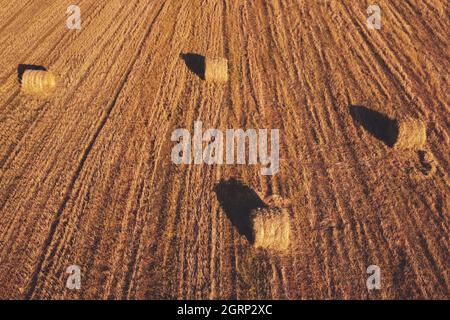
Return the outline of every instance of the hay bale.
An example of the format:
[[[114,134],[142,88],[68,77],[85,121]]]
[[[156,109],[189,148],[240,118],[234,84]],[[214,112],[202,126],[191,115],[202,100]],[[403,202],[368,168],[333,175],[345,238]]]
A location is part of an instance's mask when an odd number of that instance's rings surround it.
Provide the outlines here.
[[[209,82],[214,82],[223,83],[228,81],[228,60],[224,58],[206,58],[205,61],[205,80]]]
[[[21,85],[22,91],[27,94],[34,95],[47,95],[52,93],[56,87],[56,79],[55,75],[51,72],[42,70],[27,70],[22,74]]]
[[[276,207],[270,207],[258,208],[252,212],[252,223],[254,240],[253,244],[255,248],[259,248],[282,252],[287,250],[289,248],[291,227],[290,226],[290,219],[288,211],[284,208],[274,206]]]
[[[426,123],[418,119],[410,117],[405,117],[397,121],[398,136],[394,145],[394,148],[401,150],[405,150],[410,149],[416,150],[420,149],[424,147],[426,143]]]

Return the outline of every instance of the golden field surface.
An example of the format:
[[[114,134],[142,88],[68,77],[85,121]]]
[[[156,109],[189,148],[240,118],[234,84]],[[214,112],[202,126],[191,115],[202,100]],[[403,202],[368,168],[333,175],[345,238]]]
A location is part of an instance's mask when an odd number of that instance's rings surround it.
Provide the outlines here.
[[[382,30],[367,29],[367,1],[241,0],[144,1],[140,0],[78,1],[82,15],[82,29],[69,31],[66,27],[68,0],[0,0],[0,299],[432,299],[449,299],[450,148],[449,85],[449,10],[447,0],[380,0]],[[192,129],[195,120],[203,121],[203,128],[280,129],[280,173],[263,177],[259,165],[175,165],[171,160],[171,132],[178,128]],[[292,226],[289,249],[284,254],[251,246],[241,221],[269,195],[279,195],[291,202],[287,209]],[[427,143],[421,150],[398,150],[386,130],[389,123],[406,115],[420,119],[427,125]],[[58,76],[58,86],[51,98],[26,95],[21,90],[17,73],[25,65],[45,66]],[[227,57],[229,77],[225,84],[206,82],[197,73],[203,57]],[[381,269],[381,290],[367,290],[367,266],[376,265]],[[81,290],[66,289],[69,265],[81,266]]]

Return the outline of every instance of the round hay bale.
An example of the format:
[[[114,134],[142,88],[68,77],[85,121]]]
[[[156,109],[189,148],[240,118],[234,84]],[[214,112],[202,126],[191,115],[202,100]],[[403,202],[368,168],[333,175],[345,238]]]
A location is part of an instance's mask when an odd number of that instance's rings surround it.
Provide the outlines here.
[[[291,230],[289,213],[285,208],[277,207],[256,208],[252,213],[252,223],[254,240],[253,244],[255,248],[259,248],[282,252],[287,250],[289,247]]]
[[[426,143],[426,123],[418,119],[410,117],[405,117],[397,121],[398,135],[395,143],[393,147],[400,150],[404,150],[411,149],[416,150],[420,149],[424,147]]]
[[[52,93],[56,87],[56,79],[55,75],[51,72],[42,70],[26,70],[23,74],[21,82],[22,91],[27,94],[34,95],[46,95]]]
[[[205,80],[209,82],[214,82],[223,83],[228,81],[228,60],[224,58],[210,58],[206,57],[205,60]]]

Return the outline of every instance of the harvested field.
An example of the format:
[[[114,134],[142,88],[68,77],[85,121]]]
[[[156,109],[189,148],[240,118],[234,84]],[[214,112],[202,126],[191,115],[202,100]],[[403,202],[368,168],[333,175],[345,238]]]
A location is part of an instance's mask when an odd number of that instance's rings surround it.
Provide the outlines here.
[[[449,47],[449,7],[444,0],[378,0],[382,15],[382,30],[368,30],[366,1],[335,0],[205,1],[78,0],[82,19],[81,30],[66,29],[68,0],[0,0],[0,299],[323,299],[450,299],[450,196]],[[180,127],[191,131],[195,121],[203,121],[203,129],[280,129],[280,169],[276,175],[261,175],[261,165],[175,165],[171,160],[171,132]],[[289,200],[290,237],[289,252],[282,254],[256,249],[251,244],[251,211],[265,205],[263,198],[274,194]],[[59,82],[51,97],[30,96],[22,93],[17,74],[25,64],[53,71]],[[406,114],[427,124],[426,145],[419,150],[397,150],[391,124]],[[205,81],[205,57],[225,57],[228,61],[228,81],[221,84]],[[81,267],[81,290],[66,289],[67,268],[73,264]],[[369,291],[366,286],[370,264],[381,268],[381,290]]]

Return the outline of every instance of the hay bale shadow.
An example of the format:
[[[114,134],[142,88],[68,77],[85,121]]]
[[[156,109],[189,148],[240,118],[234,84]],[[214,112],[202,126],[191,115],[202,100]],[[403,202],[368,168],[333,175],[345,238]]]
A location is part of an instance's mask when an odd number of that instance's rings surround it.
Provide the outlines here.
[[[398,126],[396,121],[381,113],[367,108],[363,106],[351,105],[350,108],[350,114],[355,122],[363,127],[370,134],[376,138],[384,142],[388,146],[392,148],[397,140],[398,134]]]
[[[214,190],[221,206],[227,216],[230,220],[233,226],[235,226],[240,234],[246,237],[250,244],[254,244],[254,235],[251,220],[251,214],[254,209],[267,207],[267,206],[254,190],[241,182],[233,178],[226,180],[222,180],[215,186]]]
[[[21,85],[22,83],[23,75],[27,70],[42,71],[47,71],[47,68],[44,67],[39,65],[25,64],[19,64],[17,70],[18,80]]]
[[[205,80],[205,56],[193,53],[188,53],[184,54],[181,54],[181,57],[184,61],[186,65],[189,69],[203,80]]]

